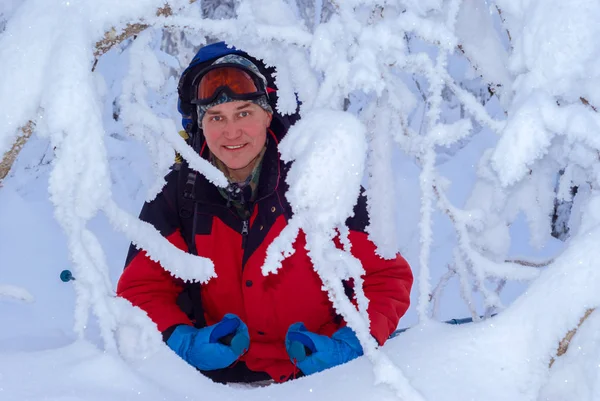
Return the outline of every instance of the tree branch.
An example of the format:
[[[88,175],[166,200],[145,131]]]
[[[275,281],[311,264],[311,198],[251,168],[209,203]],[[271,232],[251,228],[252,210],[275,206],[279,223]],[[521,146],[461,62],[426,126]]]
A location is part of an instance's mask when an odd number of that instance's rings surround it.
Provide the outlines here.
[[[126,25],[122,32],[118,33],[114,28],[104,34],[104,38],[96,43],[94,55],[96,59],[110,50],[114,46],[119,44],[125,40],[140,33],[151,25],[139,22],[137,23],[131,23]],[[173,11],[169,3],[165,3],[165,5],[156,11],[156,15],[166,17],[173,15]],[[189,0],[189,5],[194,3],[198,0]]]
[[[502,11],[497,5],[496,8],[501,19],[503,23],[504,25],[505,23],[505,19],[502,13]],[[505,28],[509,40],[510,41],[512,46],[512,38],[509,30],[507,29],[509,28]]]
[[[590,107],[596,112],[598,112],[598,108],[591,104],[590,104],[588,100],[586,98],[582,97],[580,97],[580,101],[585,105]]]
[[[448,282],[456,273],[456,268],[448,264],[448,270],[440,279],[438,283],[434,289],[429,295],[429,303],[433,302],[433,310],[432,314],[435,318],[439,310],[439,301],[442,293]]]
[[[8,174],[15,160],[17,159],[18,155],[31,135],[34,129],[35,125],[32,121],[30,121],[21,129],[22,133],[18,137],[10,150],[5,153],[0,161],[0,188],[2,185],[2,181]]]
[[[100,56],[106,53],[113,47],[130,37],[137,35],[150,25],[138,22],[136,23],[127,24],[123,31],[118,33],[114,28],[104,34],[104,38],[96,43],[94,54],[95,60],[92,69],[93,72]],[[15,160],[31,135],[35,126],[34,121],[29,121],[25,126],[20,129],[22,133],[17,139],[10,150],[5,153],[0,161],[0,187],[3,180],[8,174]],[[155,11],[157,16],[169,16],[173,15],[173,10],[167,1],[164,6]],[[189,0],[189,4],[195,3],[198,0]]]
[[[505,260],[505,263],[512,263],[521,265],[529,267],[533,267],[540,268],[545,267],[553,263],[555,259],[550,259],[550,260],[543,262],[540,263],[523,260]]]
[[[567,352],[569,346],[572,339],[585,320],[591,315],[591,313],[595,311],[595,309],[588,309],[584,315],[580,320],[579,324],[574,329],[570,330],[560,342],[557,351],[556,357],[559,357],[563,355]],[[549,364],[549,367],[553,367],[552,366],[555,361],[555,358],[552,358]]]

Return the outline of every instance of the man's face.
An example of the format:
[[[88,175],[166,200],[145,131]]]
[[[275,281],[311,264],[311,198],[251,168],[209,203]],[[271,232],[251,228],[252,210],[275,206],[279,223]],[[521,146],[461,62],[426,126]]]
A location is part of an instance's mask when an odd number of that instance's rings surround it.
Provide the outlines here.
[[[245,180],[252,171],[257,157],[265,145],[267,128],[270,124],[272,116],[259,106],[251,102],[245,101],[233,101],[214,106],[207,110],[202,120],[202,127],[208,146],[212,153],[228,167],[231,177],[239,181]]]

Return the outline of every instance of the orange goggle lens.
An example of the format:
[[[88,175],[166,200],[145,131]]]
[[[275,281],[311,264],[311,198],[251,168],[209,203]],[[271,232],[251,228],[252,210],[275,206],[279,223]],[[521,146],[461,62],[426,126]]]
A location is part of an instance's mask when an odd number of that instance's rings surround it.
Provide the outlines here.
[[[253,94],[259,91],[253,79],[248,73],[241,69],[233,67],[223,67],[208,71],[201,79],[198,85],[197,98],[200,101],[211,99],[219,88],[228,87],[234,93],[240,95]]]

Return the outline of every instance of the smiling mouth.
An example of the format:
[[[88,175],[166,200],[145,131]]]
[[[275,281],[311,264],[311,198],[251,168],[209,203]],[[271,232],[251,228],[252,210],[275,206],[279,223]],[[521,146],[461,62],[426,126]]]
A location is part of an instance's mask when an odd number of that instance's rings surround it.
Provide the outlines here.
[[[239,145],[225,146],[223,147],[229,150],[235,150],[240,149],[246,146],[246,144],[243,144]]]

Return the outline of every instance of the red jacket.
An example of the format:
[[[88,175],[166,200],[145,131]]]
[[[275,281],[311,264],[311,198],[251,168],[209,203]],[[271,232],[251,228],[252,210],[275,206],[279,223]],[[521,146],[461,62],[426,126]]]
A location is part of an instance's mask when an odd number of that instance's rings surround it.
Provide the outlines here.
[[[217,276],[201,286],[201,302],[206,323],[210,325],[218,322],[227,313],[234,313],[248,325],[251,343],[248,352],[241,358],[252,371],[266,372],[277,381],[284,381],[297,372],[286,352],[284,340],[288,327],[295,322],[303,322],[310,331],[330,336],[344,323],[336,313],[308,256],[305,247],[305,237],[302,232],[294,245],[295,253],[284,261],[277,275],[263,276],[261,270],[269,244],[277,237],[292,216],[290,205],[286,200],[285,167],[279,159],[275,141],[271,140],[263,162],[259,184],[257,200],[254,205],[246,238],[242,235],[244,223],[232,209],[227,207],[224,199],[215,187],[199,174],[194,190],[197,199],[195,243],[199,255],[213,260]],[[352,254],[361,261],[365,270],[364,291],[370,301],[368,311],[371,321],[371,333],[381,345],[396,328],[400,319],[409,307],[409,295],[413,280],[412,272],[406,261],[399,254],[394,260],[384,260],[376,255],[374,245],[368,238],[365,230],[368,220],[365,197],[361,195],[355,208],[355,216],[347,221],[349,228]],[[132,246],[125,269],[118,284],[117,293],[145,311],[163,333],[169,334],[176,325],[193,323],[176,302],[184,287],[184,282],[174,278],[157,263]],[[172,243],[179,248],[189,251],[182,234],[177,180],[180,172],[174,169],[167,177],[167,184],[154,200],[144,205],[140,218],[151,223]]]

